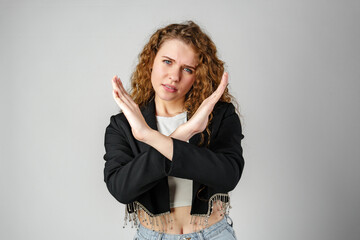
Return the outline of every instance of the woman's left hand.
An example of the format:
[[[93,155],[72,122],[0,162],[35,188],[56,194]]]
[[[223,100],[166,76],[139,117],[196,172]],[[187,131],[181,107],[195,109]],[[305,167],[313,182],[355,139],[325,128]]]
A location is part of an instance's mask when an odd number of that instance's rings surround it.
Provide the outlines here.
[[[209,114],[211,113],[215,105],[218,101],[222,95],[227,86],[228,82],[228,74],[229,73],[225,72],[222,77],[221,81],[217,89],[207,98],[203,101],[195,113],[187,123],[185,123],[186,127],[191,130],[193,135],[200,132],[204,131],[207,125],[208,119]]]
[[[133,135],[136,139],[140,141],[144,141],[146,137],[150,133],[151,129],[147,124],[137,104],[133,100],[129,94],[125,90],[119,77],[114,76],[112,80],[113,90],[113,95],[114,99],[118,105],[121,109],[128,121],[131,127]]]

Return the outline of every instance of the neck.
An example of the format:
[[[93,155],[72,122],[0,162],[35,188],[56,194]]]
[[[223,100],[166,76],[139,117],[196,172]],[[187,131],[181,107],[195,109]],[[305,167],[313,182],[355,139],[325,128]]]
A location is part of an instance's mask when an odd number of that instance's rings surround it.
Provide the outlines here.
[[[155,107],[156,115],[159,116],[164,116],[169,117],[174,116],[185,111],[184,106],[184,99],[180,99],[175,101],[166,101],[159,99],[156,95],[155,98]]]

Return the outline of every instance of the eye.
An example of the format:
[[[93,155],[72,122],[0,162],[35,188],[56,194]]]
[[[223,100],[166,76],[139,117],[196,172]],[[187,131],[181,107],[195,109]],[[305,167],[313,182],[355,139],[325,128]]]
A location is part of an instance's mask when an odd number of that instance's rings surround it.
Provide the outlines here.
[[[167,64],[171,64],[171,61],[166,59],[162,61]]]
[[[185,71],[191,74],[194,72],[192,70],[188,68],[184,68]]]

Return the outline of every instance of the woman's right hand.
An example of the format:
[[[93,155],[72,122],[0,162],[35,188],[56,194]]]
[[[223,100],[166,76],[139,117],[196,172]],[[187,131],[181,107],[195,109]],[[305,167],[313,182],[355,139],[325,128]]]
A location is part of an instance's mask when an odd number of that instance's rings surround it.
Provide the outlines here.
[[[140,141],[145,141],[150,134],[151,129],[146,122],[137,104],[133,100],[129,94],[125,90],[119,77],[114,76],[112,80],[113,90],[113,95],[114,99],[118,105],[121,109],[128,121],[131,127],[132,132],[135,138]]]
[[[217,89],[207,98],[203,101],[193,116],[185,123],[186,127],[186,129],[190,129],[192,131],[192,135],[199,133],[204,131],[207,125],[208,121],[208,117],[209,115],[212,111],[215,105],[218,101],[222,95],[227,86],[228,82],[228,73],[224,72],[220,83]]]

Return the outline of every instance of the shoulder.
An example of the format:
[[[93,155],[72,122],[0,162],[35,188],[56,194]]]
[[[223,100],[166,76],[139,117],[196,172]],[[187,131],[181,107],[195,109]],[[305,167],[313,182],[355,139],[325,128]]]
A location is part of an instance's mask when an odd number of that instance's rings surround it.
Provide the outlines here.
[[[120,112],[120,113],[113,115],[110,118],[110,126],[111,126],[120,130],[124,128],[129,128],[130,126],[130,125],[123,112]]]
[[[111,121],[113,121],[118,124],[121,122],[123,122],[127,119],[126,118],[123,112],[119,112],[118,114],[115,114],[110,117]]]
[[[213,112],[213,118],[211,121],[212,129],[213,133],[217,133],[220,128],[220,126],[230,124],[234,121],[238,121],[238,115],[236,114],[234,105],[230,102],[223,102],[219,101],[215,104],[212,114]]]
[[[230,115],[235,113],[235,107],[232,102],[226,102],[218,101],[215,105],[213,110],[213,114],[222,116],[222,118],[225,118],[229,116]]]

